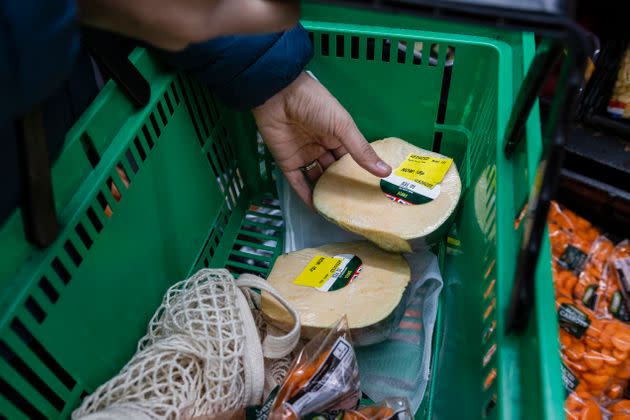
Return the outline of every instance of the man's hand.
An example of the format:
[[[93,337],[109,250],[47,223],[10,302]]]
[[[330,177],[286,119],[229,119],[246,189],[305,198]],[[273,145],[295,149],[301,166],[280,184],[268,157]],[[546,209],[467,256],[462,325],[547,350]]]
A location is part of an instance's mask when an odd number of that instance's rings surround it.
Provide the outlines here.
[[[381,160],[360,132],[349,114],[337,100],[317,81],[303,72],[293,83],[253,111],[258,128],[271,153],[292,187],[306,204],[312,207],[312,190],[300,168],[310,165],[314,161],[318,162],[307,173],[310,180],[314,182],[328,166],[348,152],[358,164],[372,174],[379,177],[387,177],[391,172],[391,168]]]
[[[201,42],[224,35],[277,32],[291,28],[297,23],[299,16],[299,1],[293,0],[78,0],[79,16],[82,23],[144,41],[154,46],[168,50],[181,50],[191,43]]]

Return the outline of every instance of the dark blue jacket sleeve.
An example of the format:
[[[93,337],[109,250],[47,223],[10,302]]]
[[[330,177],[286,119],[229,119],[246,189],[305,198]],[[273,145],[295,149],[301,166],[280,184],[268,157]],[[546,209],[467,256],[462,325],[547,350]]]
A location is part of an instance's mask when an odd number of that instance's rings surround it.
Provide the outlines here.
[[[70,73],[78,53],[80,42],[76,11],[76,2],[72,0],[0,0],[0,93],[0,123],[8,121],[23,113],[49,96]]]
[[[312,57],[312,45],[305,29],[299,24],[291,30],[281,33],[246,36],[229,36],[217,38],[206,42],[192,45],[182,52],[172,53],[161,51],[157,53],[168,63],[186,72],[193,77],[209,86],[227,105],[237,109],[247,109],[260,105],[295,80]]]

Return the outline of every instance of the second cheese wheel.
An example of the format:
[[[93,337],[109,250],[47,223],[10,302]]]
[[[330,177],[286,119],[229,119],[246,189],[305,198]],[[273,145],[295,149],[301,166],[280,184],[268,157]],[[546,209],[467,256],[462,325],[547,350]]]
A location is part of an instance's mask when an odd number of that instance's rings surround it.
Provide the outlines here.
[[[356,242],[334,243],[315,248],[309,248],[285,254],[278,257],[267,280],[299,313],[302,326],[302,336],[310,338],[323,329],[329,328],[345,314],[352,334],[353,342],[357,345],[366,345],[385,340],[399,322],[404,310],[404,298],[411,275],[410,268],[406,260],[400,255],[386,252],[367,241]],[[264,316],[274,325],[284,330],[292,326],[292,318],[282,306],[263,292],[262,297],[262,308]],[[339,282],[329,281],[337,286],[324,291],[325,287],[316,288],[308,285],[296,284],[305,272],[312,273],[310,279],[315,280],[322,279],[321,273],[335,272],[338,276]],[[322,259],[326,260],[314,270],[308,270]],[[342,272],[347,274],[345,278],[351,281],[343,281]]]
[[[360,167],[349,154],[334,163],[325,171],[316,184],[313,195],[314,206],[320,214],[345,229],[363,236],[386,250],[394,252],[407,252],[435,243],[447,233],[448,226],[452,220],[462,189],[460,178],[455,163],[452,162],[442,181],[432,191],[440,191],[435,197],[420,204],[404,204],[390,199],[382,187],[380,179]],[[419,148],[398,138],[388,138],[373,142],[372,146],[381,159],[388,163],[395,170],[412,154],[444,159],[442,155]]]

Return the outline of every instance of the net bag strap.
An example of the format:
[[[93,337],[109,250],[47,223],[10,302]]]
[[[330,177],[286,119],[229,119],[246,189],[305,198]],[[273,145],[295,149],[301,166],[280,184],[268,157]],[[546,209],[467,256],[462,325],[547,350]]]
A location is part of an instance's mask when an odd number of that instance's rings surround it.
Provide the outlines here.
[[[295,347],[299,341],[301,325],[299,315],[289,302],[280,295],[268,282],[257,276],[249,274],[242,274],[236,282],[237,287],[255,288],[267,292],[283,306],[284,306],[294,320],[294,326],[287,334],[278,336],[267,334],[262,344],[262,350],[264,357],[272,359],[280,358],[289,354]]]
[[[264,389],[264,379],[265,381],[263,352],[261,345],[258,330],[248,302],[242,291],[236,288],[236,300],[241,316],[245,341],[243,349],[243,356],[244,394],[244,400],[248,405],[257,404],[261,400]]]

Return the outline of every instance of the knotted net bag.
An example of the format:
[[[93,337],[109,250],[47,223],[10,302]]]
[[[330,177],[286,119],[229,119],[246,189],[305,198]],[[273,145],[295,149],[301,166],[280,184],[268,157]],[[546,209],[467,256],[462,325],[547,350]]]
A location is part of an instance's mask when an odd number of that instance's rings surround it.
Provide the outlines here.
[[[72,418],[107,419],[122,418],[129,419],[188,418],[226,413],[261,401],[265,383],[264,359],[278,359],[278,363],[267,363],[273,370],[286,364],[287,357],[299,340],[300,323],[297,313],[263,280],[255,276],[244,274],[236,281],[225,269],[203,269],[188,279],[178,283],[169,288],[160,306],[150,321],[147,334],[139,341],[137,352],[118,374],[85,398],[80,407],[73,412]],[[296,319],[295,327],[283,337],[267,334],[262,344],[251,309],[254,305],[248,288],[255,288],[267,291],[278,299]]]

